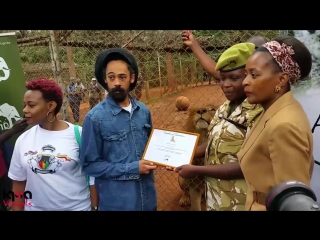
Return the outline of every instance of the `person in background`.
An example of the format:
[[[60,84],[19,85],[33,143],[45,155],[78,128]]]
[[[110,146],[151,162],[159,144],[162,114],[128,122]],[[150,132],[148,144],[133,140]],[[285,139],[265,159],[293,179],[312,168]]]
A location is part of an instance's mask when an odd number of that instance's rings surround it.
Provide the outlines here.
[[[103,91],[100,85],[98,85],[96,78],[92,78],[91,82],[90,83],[88,88],[89,92],[89,99],[90,109],[91,109],[96,105],[102,100],[102,91]]]
[[[79,122],[80,110],[80,106],[84,96],[84,91],[85,89],[83,85],[80,80],[80,79],[72,77],[70,79],[70,83],[67,87],[67,89],[69,104],[73,114],[73,116],[75,123]]]
[[[5,211],[7,210],[7,206],[5,206],[4,202],[8,200],[4,197],[4,196],[7,191],[11,190],[11,188],[8,180],[7,173],[10,164],[11,156],[12,154],[9,153],[10,149],[8,149],[7,145],[7,141],[9,141],[14,135],[22,133],[28,126],[26,119],[21,119],[17,121],[16,121],[13,126],[9,129],[3,132],[0,132],[0,211]]]
[[[95,183],[99,196],[99,211],[157,211],[157,198],[153,171],[157,167],[149,162],[141,159],[152,129],[152,122],[150,112],[146,105],[132,98],[129,93],[135,88],[138,78],[138,67],[135,59],[130,53],[123,49],[108,49],[98,55],[95,66],[95,75],[98,81],[108,92],[106,99],[101,102],[88,112],[84,120],[82,139],[83,143],[80,156],[81,162],[84,172],[90,176],[95,177]]]
[[[185,45],[189,47],[191,49],[195,56],[199,61],[203,69],[217,81],[221,80],[220,79],[220,76],[219,71],[216,70],[216,61],[212,59],[209,55],[207,55],[201,47],[196,39],[190,30],[184,30],[182,33],[182,39]],[[254,43],[256,48],[261,46],[261,45],[269,40],[262,36],[252,36],[245,42]]]
[[[299,181],[310,187],[310,183],[314,165],[313,152],[313,138],[309,121],[302,107],[298,101],[294,99],[291,89],[291,85],[295,84],[308,76],[311,70],[312,62],[311,54],[304,44],[295,38],[290,36],[280,36],[271,41],[266,43],[259,47],[252,56],[248,59],[246,67],[246,77],[243,82],[244,90],[247,96],[247,99],[250,104],[260,104],[263,108],[263,113],[252,128],[237,156],[240,162],[240,165],[248,186],[248,191],[245,210],[251,210],[266,211],[266,197],[273,187],[281,183],[288,181]]]
[[[27,123],[34,126],[19,136],[15,144],[8,175],[13,182],[12,192],[23,192],[27,190],[32,193],[31,205],[29,204],[21,205],[26,199],[15,199],[15,203],[12,207],[12,211],[86,211],[97,210],[98,206],[98,197],[94,185],[94,177],[89,181],[83,172],[79,160],[79,145],[76,139],[76,129],[73,124],[57,119],[57,115],[61,108],[63,100],[63,92],[59,85],[53,81],[45,79],[31,80],[26,85],[27,90],[24,96],[24,112]],[[78,127],[80,135],[82,128]]]

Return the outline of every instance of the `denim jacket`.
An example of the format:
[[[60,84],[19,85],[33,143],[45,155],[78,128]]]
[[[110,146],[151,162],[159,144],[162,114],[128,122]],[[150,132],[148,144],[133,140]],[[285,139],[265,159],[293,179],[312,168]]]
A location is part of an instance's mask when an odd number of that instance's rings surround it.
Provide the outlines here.
[[[146,174],[139,175],[139,162],[142,156],[152,129],[152,123],[149,109],[142,103],[131,98],[132,110],[131,114],[115,103],[108,95],[105,99],[88,112],[83,123],[82,138],[82,146],[80,155],[80,159],[84,172],[90,176],[95,177],[95,183],[99,196],[99,210],[104,211],[156,211],[157,205],[156,191],[153,172]]]

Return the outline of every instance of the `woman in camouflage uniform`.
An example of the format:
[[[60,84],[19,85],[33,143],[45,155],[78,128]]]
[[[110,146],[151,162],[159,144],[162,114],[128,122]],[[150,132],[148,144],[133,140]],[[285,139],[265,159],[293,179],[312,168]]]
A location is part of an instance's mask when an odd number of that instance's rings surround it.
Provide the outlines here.
[[[229,211],[244,210],[246,198],[247,187],[236,156],[241,147],[246,135],[247,128],[251,126],[253,119],[263,111],[260,105],[252,105],[247,102],[242,83],[245,77],[245,66],[247,60],[255,50],[255,45],[251,43],[241,43],[233,46],[226,50],[220,57],[216,65],[216,71],[220,71],[220,85],[227,99],[218,109],[209,127],[209,135],[208,142],[197,147],[194,158],[202,157],[205,151],[204,166],[184,165],[175,169],[183,178],[191,178],[201,175],[206,177],[206,194],[207,210],[212,211]]]

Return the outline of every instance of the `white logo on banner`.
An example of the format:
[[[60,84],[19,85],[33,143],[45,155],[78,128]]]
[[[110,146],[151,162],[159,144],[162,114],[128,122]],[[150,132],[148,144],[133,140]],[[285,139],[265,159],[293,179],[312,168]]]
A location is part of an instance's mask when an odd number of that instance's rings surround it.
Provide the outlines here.
[[[7,80],[10,76],[10,70],[7,64],[3,58],[1,56],[0,59],[0,82],[3,81]]]
[[[9,103],[5,103],[1,105],[0,106],[0,130],[4,130],[9,129],[12,127],[14,122],[20,119],[22,119],[21,118],[18,112],[15,107],[8,104]],[[13,118],[15,120],[13,123]]]

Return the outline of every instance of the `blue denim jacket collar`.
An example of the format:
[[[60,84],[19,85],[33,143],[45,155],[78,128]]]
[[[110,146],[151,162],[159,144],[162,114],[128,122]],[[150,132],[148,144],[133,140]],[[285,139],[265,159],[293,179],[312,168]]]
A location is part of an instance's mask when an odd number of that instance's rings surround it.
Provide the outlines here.
[[[110,108],[111,111],[113,115],[118,115],[121,111],[123,108],[116,103],[108,94],[106,98],[107,99],[105,99]],[[136,101],[137,100],[133,99],[129,94],[129,98],[132,105],[132,109],[134,110],[138,108],[140,108],[140,107]]]

